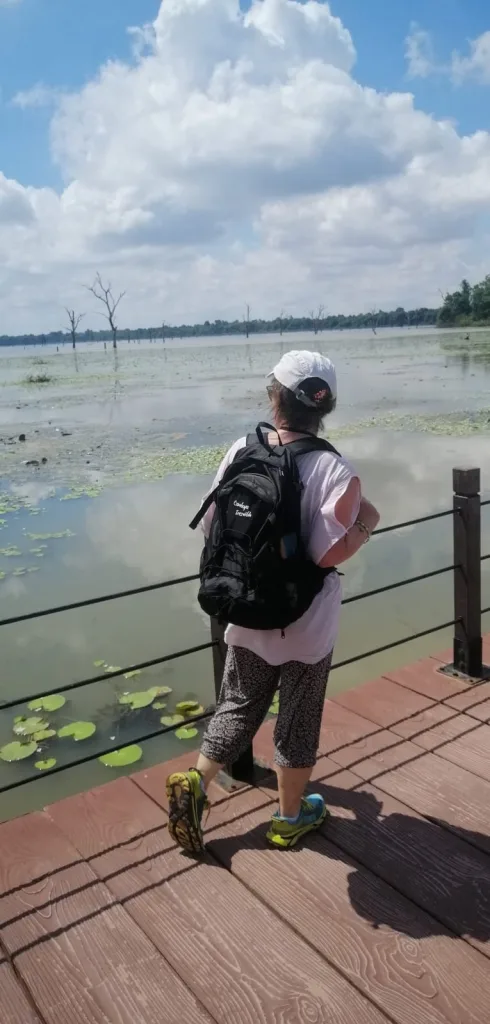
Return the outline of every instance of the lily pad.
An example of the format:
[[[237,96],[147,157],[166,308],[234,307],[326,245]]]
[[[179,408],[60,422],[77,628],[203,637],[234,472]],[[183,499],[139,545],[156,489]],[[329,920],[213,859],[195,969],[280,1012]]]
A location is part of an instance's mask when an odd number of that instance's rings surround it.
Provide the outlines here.
[[[153,708],[156,710],[164,710],[167,706],[166,702],[158,700],[153,704]]]
[[[105,672],[108,673],[116,673],[121,671],[121,667],[119,666],[106,665],[105,668]]]
[[[56,758],[50,758],[45,760],[40,760],[35,763],[34,767],[40,771],[48,771],[54,767],[57,763]]]
[[[138,710],[149,706],[153,702],[154,698],[152,691],[141,691],[137,692],[124,694],[119,698],[119,703],[123,705],[129,705],[132,710]]]
[[[40,731],[33,734],[32,739],[39,743],[52,738],[56,736],[57,734],[55,729],[45,729]]]
[[[179,714],[163,716],[160,719],[161,724],[169,727],[180,724],[185,721],[184,716]]]
[[[138,745],[134,744],[111,752],[100,757],[99,760],[104,766],[117,768],[120,767],[125,767],[140,760],[143,754],[142,748]]]
[[[97,660],[93,662],[94,667],[99,668],[106,667],[106,662],[103,660]]]
[[[196,713],[196,709],[200,707],[199,703],[196,701],[182,701],[176,704],[176,711],[185,714]]]
[[[83,721],[80,721],[71,723],[61,728],[58,732],[58,737],[62,739],[65,738],[72,738],[78,742],[89,738],[96,732],[96,727],[94,723]]]
[[[14,725],[13,731],[16,735],[23,736],[29,736],[35,733],[48,728],[49,724],[44,718],[38,717],[21,717]]]
[[[123,674],[125,679],[130,679],[138,676],[141,675],[141,670],[133,670]]]
[[[204,714],[204,707],[200,705],[198,705],[198,706],[186,712],[186,717],[195,717]]]
[[[172,692],[172,688],[168,686],[162,685],[164,686],[156,686],[149,688],[149,692],[153,693],[154,697],[165,696]]]
[[[37,743],[30,741],[22,743],[14,741],[3,746],[0,750],[0,758],[5,761],[8,762],[20,761],[33,755],[37,749]]]
[[[186,740],[191,739],[198,735],[198,729],[194,727],[190,726],[183,726],[175,731],[175,736],[179,739]]]
[[[66,698],[60,694],[50,695],[51,696],[40,697],[33,700],[27,705],[30,711],[36,711],[55,712],[64,706],[66,702]]]

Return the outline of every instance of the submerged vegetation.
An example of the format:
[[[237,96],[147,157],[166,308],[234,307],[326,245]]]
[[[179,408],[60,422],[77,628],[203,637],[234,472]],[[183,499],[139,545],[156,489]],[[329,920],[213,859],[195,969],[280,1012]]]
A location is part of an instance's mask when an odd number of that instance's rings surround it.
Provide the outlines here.
[[[127,672],[115,685],[114,698],[108,706],[101,710],[96,721],[74,720],[65,715],[68,698],[58,693],[34,698],[26,704],[26,713],[15,715],[10,724],[11,734],[0,748],[0,761],[11,763],[37,758],[34,764],[35,770],[48,772],[58,764],[61,749],[67,754],[66,767],[76,760],[76,754],[70,755],[73,744],[85,743],[95,737],[103,745],[110,736],[111,742],[121,740],[125,732],[135,730],[153,732],[163,726],[163,730],[176,728],[174,734],[178,740],[188,741],[198,736],[198,729],[192,720],[204,714],[205,709],[198,701],[190,699],[177,702],[174,711],[161,716],[168,703],[160,698],[171,696],[172,688],[167,685],[153,685],[144,690],[121,692],[122,679],[142,675],[139,669]],[[123,768],[140,760],[144,753],[139,745],[129,742],[97,758],[106,767]],[[94,666],[120,672],[102,659],[97,659]]]

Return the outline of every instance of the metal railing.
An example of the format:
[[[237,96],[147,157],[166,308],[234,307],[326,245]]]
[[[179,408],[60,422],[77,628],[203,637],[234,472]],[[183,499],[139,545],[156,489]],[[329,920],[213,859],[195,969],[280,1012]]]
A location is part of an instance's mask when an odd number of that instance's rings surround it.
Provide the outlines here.
[[[455,469],[453,473],[453,508],[377,529],[374,535],[379,536],[447,517],[453,517],[453,561],[450,565],[345,598],[341,604],[347,605],[448,573],[453,573],[454,618],[341,661],[331,666],[333,671],[454,626],[453,657],[452,671],[474,678],[480,678],[483,672],[481,616],[490,610],[481,608],[481,563],[490,558],[490,554],[481,555],[481,509],[490,504],[490,499],[482,502],[480,496],[480,473],[478,469],[463,470]],[[161,657],[123,667],[111,672],[106,671],[65,685],[0,703],[0,710],[15,708],[43,697],[67,692],[139,671],[207,650],[212,650],[216,698],[219,694],[226,653],[224,626],[211,619],[211,640]],[[198,580],[198,573],[178,578],[6,618],[0,621],[1,628],[45,617],[160,590]],[[117,749],[120,744],[113,743],[106,748],[61,765],[56,765],[47,772],[25,776],[0,787],[0,793],[25,785],[39,778],[90,762]],[[254,780],[253,748],[249,747],[237,762],[226,767],[232,780],[249,782]],[[181,723],[160,728],[131,739],[131,743],[139,743],[173,732],[179,728]],[[210,707],[200,715],[192,718],[194,724],[212,717],[215,707]]]

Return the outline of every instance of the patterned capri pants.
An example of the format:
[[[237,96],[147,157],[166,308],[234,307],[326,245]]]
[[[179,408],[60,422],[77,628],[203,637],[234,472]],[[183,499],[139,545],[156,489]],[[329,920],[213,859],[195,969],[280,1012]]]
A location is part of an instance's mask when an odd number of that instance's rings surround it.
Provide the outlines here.
[[[264,720],[279,685],[279,711],[274,733],[275,763],[280,766],[294,768],[313,767],[316,762],[325,696],[332,655],[315,664],[289,662],[281,666],[272,666],[251,651],[238,647],[229,646],[227,653],[220,695],[215,712],[203,740],[201,751],[207,758],[221,764],[230,764],[237,760],[251,743],[255,734]]]

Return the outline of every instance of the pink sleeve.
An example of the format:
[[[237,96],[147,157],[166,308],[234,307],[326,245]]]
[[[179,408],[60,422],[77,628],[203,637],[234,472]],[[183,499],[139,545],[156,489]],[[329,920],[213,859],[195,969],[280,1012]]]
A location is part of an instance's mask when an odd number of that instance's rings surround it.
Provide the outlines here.
[[[222,461],[218,469],[214,479],[212,485],[203,497],[203,503],[208,496],[218,485],[225,471],[233,460],[237,451],[244,446],[245,439],[239,439],[228,451]],[[201,527],[206,538],[209,534],[216,504],[212,503],[201,521]]]
[[[346,527],[335,518],[335,510],[337,503],[347,489],[352,479],[357,477],[355,470],[345,462],[337,463],[335,471],[327,479],[323,478],[318,486],[317,494],[311,496],[317,506],[313,516],[312,526],[308,542],[308,553],[310,557],[316,564],[320,563],[331,547],[344,537],[357,518],[359,510],[359,501],[352,510],[351,522]]]

